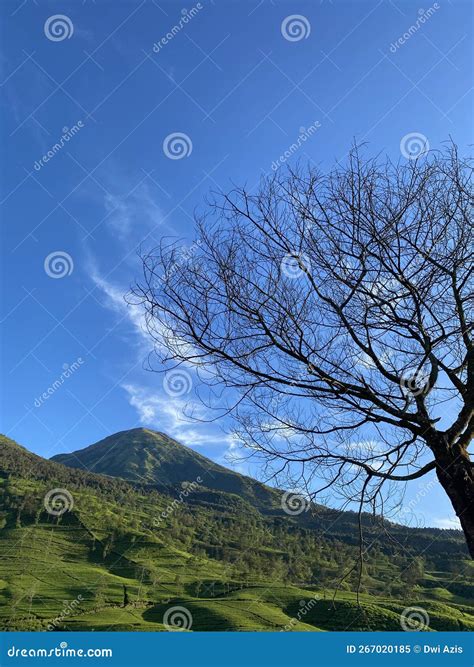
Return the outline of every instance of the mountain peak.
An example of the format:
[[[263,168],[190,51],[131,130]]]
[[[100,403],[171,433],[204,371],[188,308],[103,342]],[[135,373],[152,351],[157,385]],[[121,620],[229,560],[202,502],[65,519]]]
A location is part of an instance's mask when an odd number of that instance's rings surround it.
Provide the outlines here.
[[[274,503],[275,497],[278,492],[251,478],[239,474],[220,465],[163,433],[143,427],[139,427],[119,432],[84,448],[68,454],[55,455],[52,460],[67,466],[115,477],[119,477],[132,482],[154,485],[161,487],[178,487],[184,482],[198,481],[202,486],[210,489],[237,494],[255,505],[260,505],[265,502],[270,506]]]

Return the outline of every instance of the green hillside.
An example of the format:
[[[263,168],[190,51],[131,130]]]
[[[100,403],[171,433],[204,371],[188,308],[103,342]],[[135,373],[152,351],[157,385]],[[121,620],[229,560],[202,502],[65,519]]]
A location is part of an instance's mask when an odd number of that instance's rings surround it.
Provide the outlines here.
[[[269,508],[279,500],[279,495],[272,489],[248,477],[239,474],[217,464],[164,434],[143,428],[137,428],[115,434],[85,448],[68,454],[55,455],[52,460],[74,468],[84,469],[89,471],[118,477],[135,482],[156,485],[164,488],[173,487],[184,482],[191,482],[200,478],[204,486],[237,495],[259,505]]]
[[[51,460],[73,468],[119,478],[149,487],[153,487],[167,495],[177,496],[182,484],[199,481],[187,503],[202,504],[219,512],[224,508],[232,508],[234,512],[255,512],[284,520],[285,526],[292,523],[326,533],[356,545],[358,537],[358,515],[349,511],[341,512],[318,505],[312,505],[312,510],[290,517],[282,507],[282,498],[284,491],[271,488],[256,480],[225,468],[162,433],[143,428],[138,428],[114,434],[83,449],[67,454],[56,455]],[[411,546],[423,552],[434,540],[448,553],[458,554],[464,543],[460,533],[456,531],[430,529],[414,531],[386,522],[383,527],[379,519],[365,514],[363,518],[367,535],[374,539],[384,526],[390,528],[390,532],[403,547],[409,539]]]
[[[202,485],[184,498],[179,484],[165,493],[155,485],[134,483],[39,458],[3,436],[0,441],[0,628],[14,630],[64,629],[69,630],[167,630],[175,624],[189,630],[259,630],[263,631],[400,630],[404,609],[420,606],[431,630],[474,630],[474,606],[470,580],[471,566],[459,531],[418,530],[392,526],[393,539],[389,539],[378,522],[367,526],[374,543],[363,564],[358,605],[355,592],[358,576],[349,570],[356,565],[358,552],[353,515],[344,513],[329,529],[328,517],[335,518],[331,510],[319,516],[288,517],[276,509],[267,515],[246,498]],[[50,491],[62,489],[67,508],[46,500]],[[349,572],[341,584],[343,572]]]

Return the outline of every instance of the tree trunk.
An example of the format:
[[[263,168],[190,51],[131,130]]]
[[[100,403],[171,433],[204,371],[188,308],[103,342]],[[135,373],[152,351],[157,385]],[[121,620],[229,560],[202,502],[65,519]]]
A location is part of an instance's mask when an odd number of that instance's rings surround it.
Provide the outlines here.
[[[432,449],[435,455],[437,476],[439,481],[449,498],[461,524],[466,540],[470,555],[474,560],[474,468],[467,452],[456,445],[450,447],[445,439],[440,439]]]

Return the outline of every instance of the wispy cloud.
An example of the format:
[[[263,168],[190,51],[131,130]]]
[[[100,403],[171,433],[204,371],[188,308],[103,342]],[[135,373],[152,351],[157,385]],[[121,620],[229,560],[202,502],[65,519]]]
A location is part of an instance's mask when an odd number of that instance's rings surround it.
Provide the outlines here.
[[[130,276],[139,277],[142,273],[141,261],[138,256],[140,247],[156,246],[163,234],[175,235],[175,230],[167,223],[158,199],[168,194],[159,192],[160,185],[153,179],[152,173],[143,172],[141,179],[130,189],[131,178],[125,178],[122,169],[115,164],[103,180],[107,186],[101,194],[101,202],[105,210],[105,215],[97,226],[119,244],[124,254],[121,260],[112,271],[104,275],[101,267],[103,260],[99,262],[92,247],[86,247],[88,274],[96,286],[104,296],[103,305],[121,316],[130,323],[140,345],[140,352],[147,354],[159,345],[160,338],[165,338],[185,355],[191,352],[189,344],[175,336],[171,330],[164,329],[162,324],[155,319],[151,323],[153,327],[153,337],[147,326],[144,306],[127,302],[124,296],[130,292]],[[183,259],[189,255],[190,250],[183,246]]]
[[[150,186],[143,180],[128,193],[125,188],[120,191],[126,193],[118,195],[108,190],[104,196],[103,204],[106,212],[105,221],[115,238],[122,242],[128,242],[133,239],[141,240],[143,235],[161,227],[163,223],[163,213]]]
[[[140,422],[145,426],[149,426],[164,432],[171,437],[191,447],[214,446],[221,446],[226,448],[223,457],[228,451],[235,450],[235,440],[233,436],[222,433],[219,428],[203,421],[215,415],[209,415],[206,409],[200,402],[170,397],[161,393],[161,388],[154,389],[130,383],[121,385],[126,392],[130,405],[136,409]],[[158,383],[161,378],[157,377]]]
[[[133,299],[127,300],[125,295],[131,291],[102,275],[93,260],[89,259],[89,268],[88,272],[96,287],[100,290],[104,297],[102,305],[117,314],[130,325],[137,341],[139,354],[143,358],[154,350],[165,349],[161,340],[165,339],[185,357],[192,355],[193,349],[188,342],[178,337],[169,329],[156,319],[150,323],[150,328],[147,324],[145,307],[140,304],[133,303]],[[185,362],[188,367],[198,367],[199,361]],[[203,369],[203,373],[210,373],[209,369]]]
[[[153,390],[147,387],[129,383],[121,386],[127,394],[130,405],[136,409],[141,423],[146,426],[160,430],[181,443],[190,447],[211,447],[213,451],[211,457],[217,463],[246,475],[252,474],[246,459],[244,450],[241,441],[234,435],[224,433],[215,425],[194,420],[204,420],[214,417],[200,402],[164,396],[160,393],[160,388]]]
[[[164,233],[173,232],[166,224],[156,197],[156,189],[145,178],[132,190],[127,192],[124,180],[118,178],[103,197],[102,202],[105,209],[104,228],[127,253],[122,263],[107,275],[103,271],[91,248],[88,253],[88,274],[97,288],[101,305],[117,315],[116,329],[121,332],[128,331],[133,335],[137,354],[143,360],[154,348],[159,350],[161,338],[166,338],[169,344],[186,356],[192,355],[192,349],[187,342],[178,338],[173,331],[165,329],[158,320],[153,321],[153,337],[147,326],[144,306],[128,302],[125,296],[129,291],[129,286],[124,283],[123,276],[131,277],[129,271],[123,272],[124,265],[131,259],[130,249],[146,239],[146,243],[155,241]],[[167,395],[162,384],[163,378],[157,373],[155,387],[150,387],[143,379],[142,371],[137,371],[127,384],[122,385],[130,405],[136,410],[140,422],[145,426],[162,431],[185,445],[192,447],[212,447],[216,453],[214,457],[229,467],[229,460],[224,460],[228,455],[236,456],[235,439],[230,435],[225,434],[216,424],[209,423],[217,414],[211,413],[197,399],[189,401],[187,396],[180,398]],[[196,368],[200,363],[190,361],[185,364],[189,372],[197,381]],[[125,194],[117,195],[117,183],[121,183],[120,192]],[[203,374],[210,373],[210,369],[200,369]],[[137,270],[135,253],[132,261]],[[109,184],[113,179],[107,178]]]
[[[149,353],[154,347],[153,342],[147,330],[144,310],[141,306],[130,303],[125,300],[126,289],[114,283],[101,275],[92,259],[89,263],[89,274],[94,283],[104,296],[103,305],[114,312],[129,323],[136,338],[139,348],[140,355]]]

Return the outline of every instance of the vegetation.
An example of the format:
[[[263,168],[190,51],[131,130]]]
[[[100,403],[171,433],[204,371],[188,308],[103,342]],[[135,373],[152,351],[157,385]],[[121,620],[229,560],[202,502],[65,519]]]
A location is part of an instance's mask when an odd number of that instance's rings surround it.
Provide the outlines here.
[[[357,514],[336,512],[318,506],[297,516],[288,516],[276,501],[263,511],[249,499],[201,484],[185,497],[162,476],[162,485],[139,483],[87,472],[37,457],[7,438],[1,438],[0,448],[0,627],[13,630],[166,630],[166,612],[176,606],[184,607],[192,617],[192,630],[282,630],[291,631],[400,629],[400,615],[406,607],[421,606],[429,616],[429,630],[474,630],[474,608],[469,575],[472,567],[460,532],[431,529],[408,529],[363,516],[372,544],[365,560],[358,605],[355,592],[357,576],[352,566],[358,559]],[[162,435],[133,430],[128,439],[132,459],[136,461],[137,449],[161,449]],[[73,501],[68,510],[56,515],[45,508],[45,495],[53,489],[66,489]],[[173,474],[185,477],[186,460],[195,465],[195,453],[169,439],[167,445],[180,459]],[[244,488],[260,483],[241,476]],[[282,495],[276,489],[268,489],[274,501]],[[259,496],[256,486],[249,497]]]
[[[197,452],[181,446],[165,434],[142,428],[137,428],[112,435],[84,449],[68,454],[56,455],[53,460],[68,466],[122,478],[135,482],[156,485],[171,490],[182,483],[200,479],[204,485],[223,491],[236,494],[252,503],[267,507],[278,501],[280,496],[272,489],[252,479],[238,474],[215,463]]]

